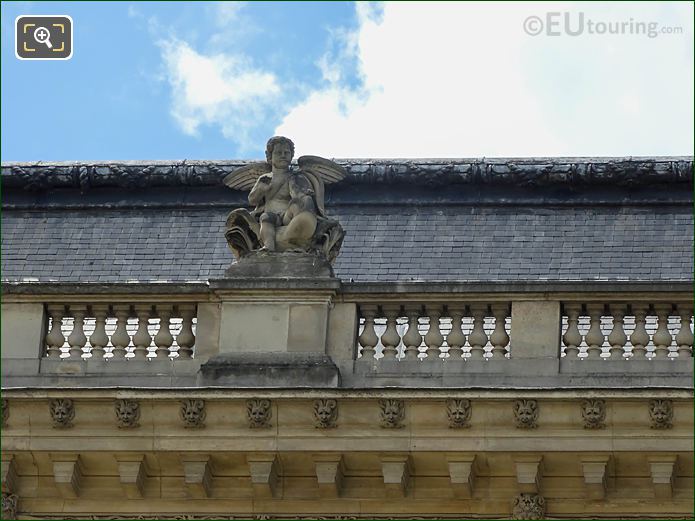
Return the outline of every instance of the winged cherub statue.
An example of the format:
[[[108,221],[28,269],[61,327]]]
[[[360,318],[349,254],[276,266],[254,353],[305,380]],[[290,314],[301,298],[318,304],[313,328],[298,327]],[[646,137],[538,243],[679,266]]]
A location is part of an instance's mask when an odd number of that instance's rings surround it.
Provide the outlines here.
[[[294,151],[294,143],[286,137],[277,136],[268,140],[266,148],[266,162],[253,163],[237,169],[226,176],[223,181],[226,186],[239,190],[250,190],[248,201],[256,207],[252,211],[242,208],[233,210],[227,218],[225,236],[229,246],[237,260],[253,251],[265,251],[274,252],[297,251],[322,254],[331,264],[337,256],[345,233],[338,221],[328,218],[324,208],[324,185],[342,180],[347,174],[344,168],[332,161],[315,156],[302,156],[297,161],[298,168],[291,168]]]

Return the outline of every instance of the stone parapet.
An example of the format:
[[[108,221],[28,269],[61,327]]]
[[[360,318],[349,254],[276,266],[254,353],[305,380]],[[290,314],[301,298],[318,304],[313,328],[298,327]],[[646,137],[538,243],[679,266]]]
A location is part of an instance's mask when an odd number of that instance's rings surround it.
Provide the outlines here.
[[[13,322],[13,329],[3,328],[2,363],[3,387],[106,387],[116,385],[150,388],[176,386],[306,387],[312,385],[301,368],[317,367],[310,359],[324,359],[332,375],[323,374],[321,387],[362,388],[402,387],[585,388],[692,387],[692,310],[689,287],[683,283],[632,283],[548,284],[544,291],[534,283],[455,284],[437,283],[352,284],[329,278],[246,278],[213,280],[178,292],[180,285],[99,284],[95,285],[6,284],[2,320]],[[222,366],[228,367],[230,380],[220,373]],[[246,378],[239,372],[242,366],[250,370]],[[217,363],[228,356],[226,365]]]

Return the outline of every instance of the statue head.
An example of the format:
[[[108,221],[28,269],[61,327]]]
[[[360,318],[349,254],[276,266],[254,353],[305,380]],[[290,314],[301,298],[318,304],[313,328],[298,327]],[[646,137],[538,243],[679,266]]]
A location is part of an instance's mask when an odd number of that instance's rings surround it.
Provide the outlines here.
[[[138,426],[138,421],[140,416],[139,405],[138,401],[121,399],[115,402],[115,410],[118,427],[123,428],[134,427]]]
[[[180,417],[183,422],[185,427],[192,428],[203,427],[206,414],[205,409],[205,402],[201,399],[188,399],[181,402],[181,407],[179,411]]]
[[[599,428],[603,427],[606,414],[605,405],[605,401],[598,399],[587,399],[582,402],[582,416],[584,420],[584,428]]]
[[[75,411],[73,401],[70,399],[55,399],[50,401],[49,405],[54,427],[70,427],[71,423],[75,416]]]
[[[673,409],[671,400],[659,399],[650,400],[649,407],[649,412],[651,420],[651,428],[660,429],[667,429],[672,427],[673,423]]]
[[[447,413],[449,420],[449,426],[452,428],[468,427],[471,414],[471,404],[470,400],[464,399],[451,399],[447,401]]]
[[[337,401],[334,399],[322,399],[314,401],[314,406],[315,426],[318,428],[324,428],[335,427],[338,413],[337,406]]]
[[[269,421],[272,415],[271,408],[271,402],[267,399],[253,399],[247,401],[247,416],[249,421],[249,425],[251,428],[266,427],[270,426]]]
[[[378,401],[381,409],[381,421],[382,427],[393,428],[399,428],[403,426],[401,422],[404,418],[404,405],[402,400],[392,399],[386,399]]]
[[[522,428],[537,428],[538,408],[536,400],[528,399],[520,399],[515,402],[514,411],[517,427]]]
[[[288,168],[294,155],[294,143],[288,138],[281,136],[276,136],[269,139],[266,146],[266,160],[273,168],[286,169]]]

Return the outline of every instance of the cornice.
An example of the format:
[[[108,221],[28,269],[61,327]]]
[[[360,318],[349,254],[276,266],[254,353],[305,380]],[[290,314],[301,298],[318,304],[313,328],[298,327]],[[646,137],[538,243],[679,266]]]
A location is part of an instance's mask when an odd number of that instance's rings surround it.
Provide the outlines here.
[[[688,156],[664,157],[544,158],[410,159],[336,159],[349,173],[342,183],[347,185],[398,184],[421,186],[440,186],[462,184],[477,185],[548,186],[584,186],[588,185],[643,186],[670,184],[692,185],[693,158]],[[77,189],[83,192],[99,187],[110,187],[134,191],[151,187],[178,187],[223,186],[222,180],[226,175],[250,162],[239,160],[204,161],[196,160],[177,161],[140,161],[3,163],[1,169],[2,188],[17,188],[29,191],[45,191],[55,189]]]

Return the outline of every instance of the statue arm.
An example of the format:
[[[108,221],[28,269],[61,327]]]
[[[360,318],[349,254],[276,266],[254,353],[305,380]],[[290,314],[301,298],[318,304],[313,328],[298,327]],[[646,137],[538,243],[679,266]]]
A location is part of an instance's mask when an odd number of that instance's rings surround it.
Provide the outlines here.
[[[259,205],[263,200],[270,186],[270,178],[264,175],[258,178],[248,197],[249,203],[253,205]]]

